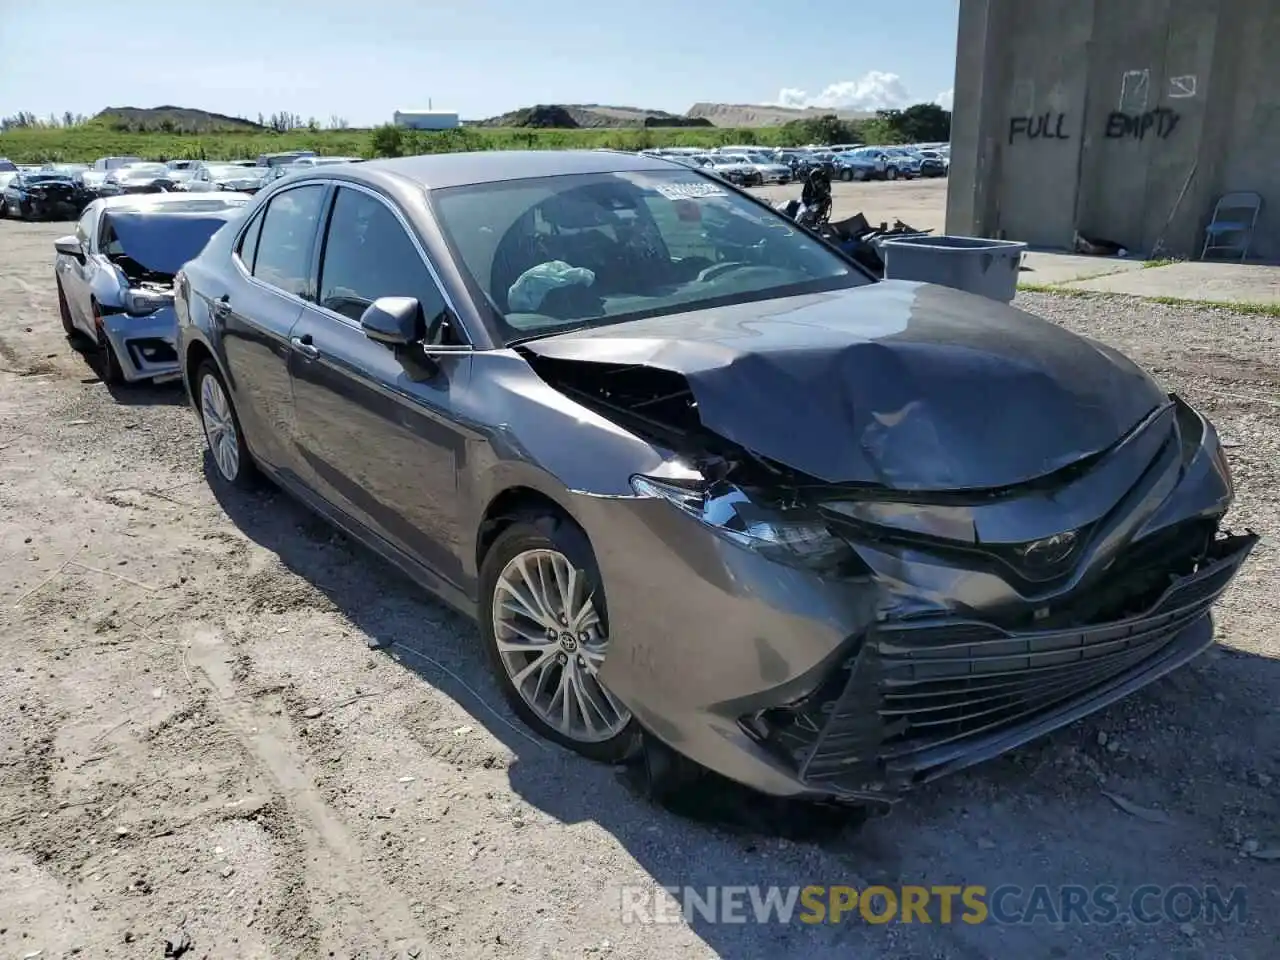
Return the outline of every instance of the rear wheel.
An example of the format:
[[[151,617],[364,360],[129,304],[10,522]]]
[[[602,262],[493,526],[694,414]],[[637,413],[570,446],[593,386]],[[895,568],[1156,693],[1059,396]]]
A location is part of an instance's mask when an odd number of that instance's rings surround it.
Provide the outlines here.
[[[244,489],[251,489],[257,486],[259,475],[243,437],[243,433],[228,390],[215,364],[206,358],[199,366],[194,379],[195,395],[206,439],[217,474],[228,484]]]
[[[885,170],[885,178],[890,181],[895,181],[898,177],[898,171],[896,167],[890,166]]]
[[[634,754],[639,742],[638,727],[629,710],[606,689],[599,678],[609,646],[604,590],[595,558],[584,532],[567,520],[550,514],[522,516],[503,531],[486,554],[481,569],[481,628],[490,663],[504,696],[521,719],[542,736],[599,762],[619,762]]]

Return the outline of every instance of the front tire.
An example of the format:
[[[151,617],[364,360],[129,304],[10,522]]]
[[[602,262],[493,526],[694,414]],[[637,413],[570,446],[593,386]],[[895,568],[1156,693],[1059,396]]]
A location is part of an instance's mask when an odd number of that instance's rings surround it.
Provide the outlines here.
[[[492,669],[505,698],[520,718],[543,737],[599,762],[619,763],[633,755],[639,746],[639,728],[630,712],[597,679],[609,646],[604,590],[595,558],[585,534],[571,521],[549,514],[519,517],[497,537],[481,565],[481,632]]]
[[[853,181],[855,175],[853,170],[849,168],[846,168],[841,171],[840,179],[845,182],[849,182]]]
[[[224,381],[215,364],[206,358],[198,367],[195,378],[195,396],[205,436],[217,475],[227,484],[248,491],[257,487],[259,478],[256,466],[245,442],[239,419]]]
[[[100,308],[95,300],[92,305],[93,314],[97,322],[97,347],[91,356],[91,365],[103,383],[109,386],[119,386],[125,383],[124,372],[115,351],[100,322]]]
[[[885,172],[885,178],[889,181],[894,181],[898,179],[898,171],[896,167],[889,166]]]
[[[80,333],[74,325],[71,316],[69,306],[66,300],[61,280],[57,278],[56,282],[60,320],[68,340],[73,342],[79,338]]]

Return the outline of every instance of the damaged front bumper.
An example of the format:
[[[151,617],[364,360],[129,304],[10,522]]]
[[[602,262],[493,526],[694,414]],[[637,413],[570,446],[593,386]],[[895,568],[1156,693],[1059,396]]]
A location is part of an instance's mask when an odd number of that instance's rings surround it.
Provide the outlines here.
[[[920,783],[998,755],[1122,698],[1186,662],[1212,643],[1210,608],[1249,556],[1258,537],[1221,535],[1217,527],[1231,500],[1231,482],[1213,429],[1187,406],[1175,401],[1093,466],[1050,490],[1039,487],[963,507],[879,504],[860,512],[829,510],[827,526],[856,551],[860,567],[802,568],[746,547],[660,497],[579,497],[575,511],[592,541],[606,589],[611,645],[601,678],[654,737],[706,768],[769,794],[860,803],[893,801]],[[1037,528],[1025,542],[938,540],[946,516],[960,517],[978,533]],[[1022,546],[1056,546],[1052,531],[1072,529],[1071,550],[1029,564]],[[879,536],[862,521],[898,510],[896,534]]]
[[[115,352],[125,379],[131,382],[145,380],[160,382],[175,379],[181,375],[176,347],[177,327],[176,315],[172,307],[166,307],[144,316],[135,316],[123,312],[107,314],[102,319],[102,330]]]
[[[914,786],[996,756],[1117,701],[1191,660],[1214,642],[1210,608],[1250,554],[1258,538],[1251,534],[1218,539],[1200,570],[1176,580],[1149,610],[1138,616],[1069,629],[1012,631],[981,621],[950,619],[878,624],[850,643],[848,657],[825,679],[823,688],[802,702],[749,719],[756,737],[786,762],[804,786],[854,800],[895,799]]]

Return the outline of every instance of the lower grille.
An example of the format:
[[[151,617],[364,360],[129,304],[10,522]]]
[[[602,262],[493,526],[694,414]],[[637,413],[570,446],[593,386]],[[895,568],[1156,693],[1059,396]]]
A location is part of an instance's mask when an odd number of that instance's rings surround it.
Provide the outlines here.
[[[942,764],[953,765],[967,754],[978,754],[991,738],[1014,738],[1021,729],[1027,739],[1040,733],[1046,720],[1148,671],[1152,680],[1165,671],[1158,669],[1182,632],[1204,618],[1251,551],[1257,537],[1249,535],[1216,540],[1208,559],[1193,573],[1175,580],[1143,614],[1091,626],[1013,632],[983,622],[925,620],[880,625],[868,634],[859,654],[852,660],[842,693],[824,706],[827,719],[801,766],[801,776],[810,783],[854,791],[887,791],[902,788]]]

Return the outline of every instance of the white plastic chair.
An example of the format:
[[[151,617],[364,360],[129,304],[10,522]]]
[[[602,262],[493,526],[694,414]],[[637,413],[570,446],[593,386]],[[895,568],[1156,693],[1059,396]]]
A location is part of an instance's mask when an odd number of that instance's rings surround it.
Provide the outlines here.
[[[1236,192],[1223,195],[1215,205],[1210,222],[1206,228],[1205,241],[1200,259],[1204,260],[1210,250],[1238,253],[1241,263],[1246,259],[1262,204],[1262,197],[1257,192]]]

